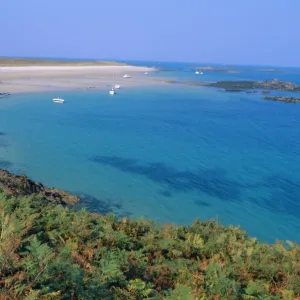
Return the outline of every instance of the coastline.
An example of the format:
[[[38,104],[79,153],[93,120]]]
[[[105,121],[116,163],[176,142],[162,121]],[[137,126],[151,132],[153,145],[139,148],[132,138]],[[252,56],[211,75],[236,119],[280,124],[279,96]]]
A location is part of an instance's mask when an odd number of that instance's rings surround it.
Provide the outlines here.
[[[30,66],[0,66],[0,93],[16,93],[42,91],[72,90],[77,89],[96,89],[105,88],[114,84],[119,84],[122,86],[132,86],[153,83],[144,73],[156,70],[153,68],[132,66],[126,65],[79,65],[81,66],[76,65],[61,66],[63,65],[40,66],[36,65]],[[129,74],[132,78],[123,78],[123,74]]]
[[[201,221],[197,218],[190,224],[183,227],[169,223],[162,224],[149,219],[134,219],[128,216],[118,217],[112,214],[102,214],[85,209],[78,210],[71,204],[76,204],[79,199],[75,196],[54,188],[48,188],[23,176],[17,176],[0,169],[0,197],[1,229],[1,292],[9,299],[25,299],[29,296],[33,299],[51,298],[60,299],[79,298],[83,295],[90,299],[121,299],[143,299],[198,299],[199,295],[208,295],[207,299],[299,299],[299,259],[300,249],[297,243],[290,241],[278,241],[274,244],[266,244],[250,236],[241,227],[225,226],[217,220]],[[17,291],[21,285],[23,290]]]
[[[14,197],[23,197],[30,196],[34,195],[39,197],[44,198],[49,202],[62,205],[73,205],[77,204],[81,199],[77,196],[56,188],[51,187],[51,188],[45,186],[39,182],[34,181],[30,179],[24,175],[17,175],[10,172],[6,170],[0,168],[0,190],[7,198]]]

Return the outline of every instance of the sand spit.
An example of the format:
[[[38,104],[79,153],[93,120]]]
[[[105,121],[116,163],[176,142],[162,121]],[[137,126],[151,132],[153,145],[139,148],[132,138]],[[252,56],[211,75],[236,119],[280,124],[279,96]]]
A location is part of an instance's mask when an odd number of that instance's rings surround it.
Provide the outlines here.
[[[64,66],[60,65],[42,66],[35,65],[33,66],[0,66],[0,93],[11,93],[37,91],[77,89],[102,88],[115,84],[119,84],[123,86],[137,85],[151,83],[151,80],[143,73],[153,71],[154,69],[146,67],[131,66],[125,65],[84,65]],[[123,78],[123,74],[129,74],[132,78]]]

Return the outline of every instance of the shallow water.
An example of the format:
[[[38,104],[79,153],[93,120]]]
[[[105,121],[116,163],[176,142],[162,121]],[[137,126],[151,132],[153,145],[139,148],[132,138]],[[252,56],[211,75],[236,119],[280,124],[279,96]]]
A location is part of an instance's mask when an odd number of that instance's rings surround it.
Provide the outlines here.
[[[124,88],[113,98],[105,91],[63,92],[62,96],[66,99],[66,103],[62,105],[52,103],[53,94],[39,93],[16,95],[0,100],[0,167],[19,173],[24,173],[36,180],[80,194],[85,198],[85,205],[101,212],[114,212],[121,215],[150,217],[163,222],[190,223],[195,218],[205,219],[218,217],[225,224],[241,225],[251,235],[268,242],[274,242],[276,238],[300,241],[300,204],[299,200],[300,188],[300,105],[263,101],[258,94],[231,93],[200,87],[168,85],[161,87],[138,87]],[[182,71],[162,71],[154,76],[186,77],[195,77],[190,66]],[[290,80],[297,81],[298,72],[285,70],[284,76]],[[250,68],[238,75],[244,78],[256,77]],[[226,74],[209,74],[217,80]]]

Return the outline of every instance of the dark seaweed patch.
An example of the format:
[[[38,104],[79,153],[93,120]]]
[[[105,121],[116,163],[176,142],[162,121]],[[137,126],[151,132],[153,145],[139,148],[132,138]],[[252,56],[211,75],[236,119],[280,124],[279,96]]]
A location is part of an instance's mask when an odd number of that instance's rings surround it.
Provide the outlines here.
[[[172,193],[171,192],[167,190],[162,190],[164,191],[159,191],[159,194],[164,196],[165,197],[172,197]]]
[[[195,200],[194,203],[199,206],[210,207],[211,206],[208,202],[201,200],[197,199],[199,200]]]
[[[161,184],[165,184],[172,190],[176,190],[184,192],[195,190],[225,200],[235,200],[239,198],[240,194],[239,184],[231,180],[226,177],[226,171],[221,169],[210,169],[212,170],[199,169],[195,171],[180,171],[163,163],[158,162],[154,163],[146,163],[144,164],[134,159],[130,159],[117,156],[95,156],[89,159],[98,164],[108,165],[124,172],[132,173],[142,175],[152,180]]]
[[[89,210],[89,211],[96,212],[102,214],[103,214],[113,213],[120,217],[127,216],[131,215],[130,214],[129,212],[124,212],[120,213],[119,211],[122,210],[122,205],[120,201],[116,201],[111,199],[101,199],[85,193],[76,193],[80,200],[79,205],[78,203],[77,208],[85,208]]]

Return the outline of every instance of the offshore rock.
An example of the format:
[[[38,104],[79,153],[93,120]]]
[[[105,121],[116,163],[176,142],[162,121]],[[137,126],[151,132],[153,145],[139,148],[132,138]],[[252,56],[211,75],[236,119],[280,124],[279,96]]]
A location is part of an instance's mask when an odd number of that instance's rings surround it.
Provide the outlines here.
[[[287,103],[300,103],[300,98],[292,97],[285,96],[287,97],[281,96],[267,96],[263,97],[264,100],[275,101],[279,101]]]

